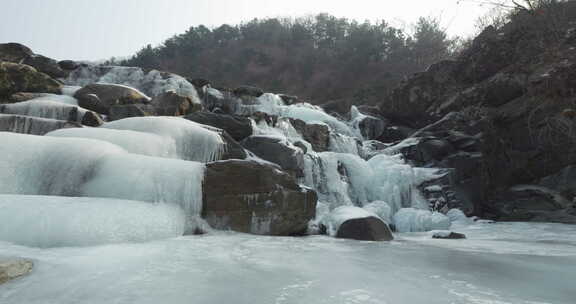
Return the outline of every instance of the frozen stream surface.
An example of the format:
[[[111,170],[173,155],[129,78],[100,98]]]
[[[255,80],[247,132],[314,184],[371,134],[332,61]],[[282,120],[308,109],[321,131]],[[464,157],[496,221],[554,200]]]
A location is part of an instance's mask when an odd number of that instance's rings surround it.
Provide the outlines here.
[[[458,227],[453,230],[467,234],[467,240],[431,240],[431,232],[398,234],[394,242],[362,242],[319,236],[299,238],[266,237],[224,232],[138,243],[113,244],[88,247],[31,248],[0,241],[0,257],[25,257],[33,260],[37,266],[29,276],[0,286],[0,304],[51,303],[57,304],[76,303],[251,303],[408,303],[412,304],[451,303],[576,303],[576,226],[555,224],[515,223],[496,223]]]

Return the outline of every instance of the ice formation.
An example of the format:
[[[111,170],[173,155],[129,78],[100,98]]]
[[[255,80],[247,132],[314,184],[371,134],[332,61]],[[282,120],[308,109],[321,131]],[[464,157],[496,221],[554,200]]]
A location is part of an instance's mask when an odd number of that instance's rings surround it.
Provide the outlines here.
[[[174,117],[135,117],[133,118],[127,118],[104,124],[102,128],[143,132],[157,135],[161,137],[164,142],[171,141],[166,147],[170,152],[174,148],[179,159],[206,162],[220,160],[226,148],[226,146],[220,134],[214,129],[182,118]],[[116,137],[116,140],[124,141],[122,145],[129,145],[130,138],[121,139]],[[161,147],[156,148],[161,149]]]
[[[168,204],[153,204],[141,202],[112,199],[81,197],[11,195],[0,195],[0,240],[33,247],[87,246],[111,243],[142,242],[179,236],[184,233],[185,225],[185,219],[182,213],[176,206]]]
[[[154,70],[146,72],[140,68],[132,67],[110,66],[95,66],[87,65],[79,68],[72,72],[64,81],[67,85],[74,86],[83,86],[93,83],[100,83],[124,85],[134,88],[141,91],[145,94],[152,97],[159,95],[167,91],[173,91],[178,94],[190,97],[194,103],[201,103],[195,87],[184,78],[178,75]]]
[[[70,96],[60,95],[56,95],[50,96],[41,97],[26,101],[12,104],[0,105],[0,113],[21,115],[60,120],[69,121],[81,122],[83,117],[88,111],[76,105],[76,100]]]
[[[204,164],[197,162],[144,156],[128,153],[120,147],[104,141],[91,139],[47,137],[0,132],[0,142],[7,143],[0,146],[0,181],[0,194],[41,195],[84,197],[99,197],[172,204],[181,208],[186,216],[198,216],[202,206],[202,193],[201,186],[204,175]]]
[[[447,216],[437,212],[433,212],[426,210],[411,208],[403,208],[393,215],[393,221],[398,232],[414,232],[436,230],[446,230],[450,228],[450,220]]]
[[[38,135],[43,135],[53,130],[75,126],[65,121],[42,118],[37,118],[28,116],[5,114],[0,114],[0,131],[4,131],[27,134]]]

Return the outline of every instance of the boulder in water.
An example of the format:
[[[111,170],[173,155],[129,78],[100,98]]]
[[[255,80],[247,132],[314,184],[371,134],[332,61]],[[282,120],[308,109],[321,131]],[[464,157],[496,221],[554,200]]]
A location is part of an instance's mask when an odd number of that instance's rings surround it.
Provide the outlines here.
[[[14,259],[4,260],[0,259],[0,285],[9,281],[25,275],[31,272],[33,267],[33,263],[31,261],[23,259]]]
[[[308,124],[302,120],[296,119],[290,119],[292,126],[302,135],[303,139],[307,141],[311,144],[314,151],[319,152],[323,152],[328,151],[330,143],[330,130],[328,126],[324,124]]]
[[[202,214],[209,224],[216,229],[228,229],[241,232],[265,235],[274,235],[283,236],[304,234],[307,229],[308,222],[315,217],[317,198],[316,193],[312,190],[299,186],[293,178],[272,165],[249,161],[231,160],[211,163],[207,164],[203,187],[204,205]]]
[[[343,206],[335,209],[323,220],[323,224],[326,228],[329,234],[338,238],[343,238],[368,241],[388,241],[393,240],[393,235],[388,225],[383,220],[373,213],[367,210],[358,207],[350,206]]]
[[[139,91],[130,87],[119,85],[94,83],[96,84],[90,84],[77,91],[74,96],[74,97],[78,99],[79,105],[84,108],[95,111],[101,114],[109,114],[111,107],[115,105],[136,104],[149,102],[149,98]],[[100,102],[97,102],[91,94],[97,96]]]

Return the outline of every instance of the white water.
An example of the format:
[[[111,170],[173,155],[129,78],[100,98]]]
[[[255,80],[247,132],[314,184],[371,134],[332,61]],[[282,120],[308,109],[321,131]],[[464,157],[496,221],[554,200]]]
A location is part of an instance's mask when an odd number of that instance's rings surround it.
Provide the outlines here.
[[[271,303],[292,304],[308,303],[329,304],[339,303],[434,304],[532,304],[537,303],[574,304],[576,272],[576,226],[554,224],[508,223],[476,225],[456,230],[467,234],[467,240],[433,240],[428,233],[395,234],[396,240],[391,242],[362,242],[324,237],[288,238],[268,237],[231,233],[218,233],[131,244],[115,244],[91,247],[42,249],[23,247],[0,241],[0,256],[18,256],[32,259],[36,265],[31,275],[0,286],[0,304],[68,304],[131,303],[204,304],[229,303],[266,304]]]

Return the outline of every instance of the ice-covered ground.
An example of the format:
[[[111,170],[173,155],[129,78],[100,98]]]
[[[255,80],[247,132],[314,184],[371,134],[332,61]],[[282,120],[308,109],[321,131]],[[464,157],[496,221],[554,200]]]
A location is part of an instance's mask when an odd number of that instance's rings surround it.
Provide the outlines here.
[[[455,231],[467,233],[467,240],[432,240],[429,233],[414,233],[398,234],[394,242],[361,242],[317,236],[302,238],[266,237],[222,232],[199,236],[182,237],[145,243],[115,244],[92,247],[72,247],[47,249],[31,248],[0,242],[0,256],[18,256],[33,259],[37,265],[31,275],[0,286],[0,304],[129,303],[330,303],[405,303],[416,304],[477,303],[481,304],[528,303],[573,304],[576,297],[576,226],[556,224],[514,223],[472,224]]]

